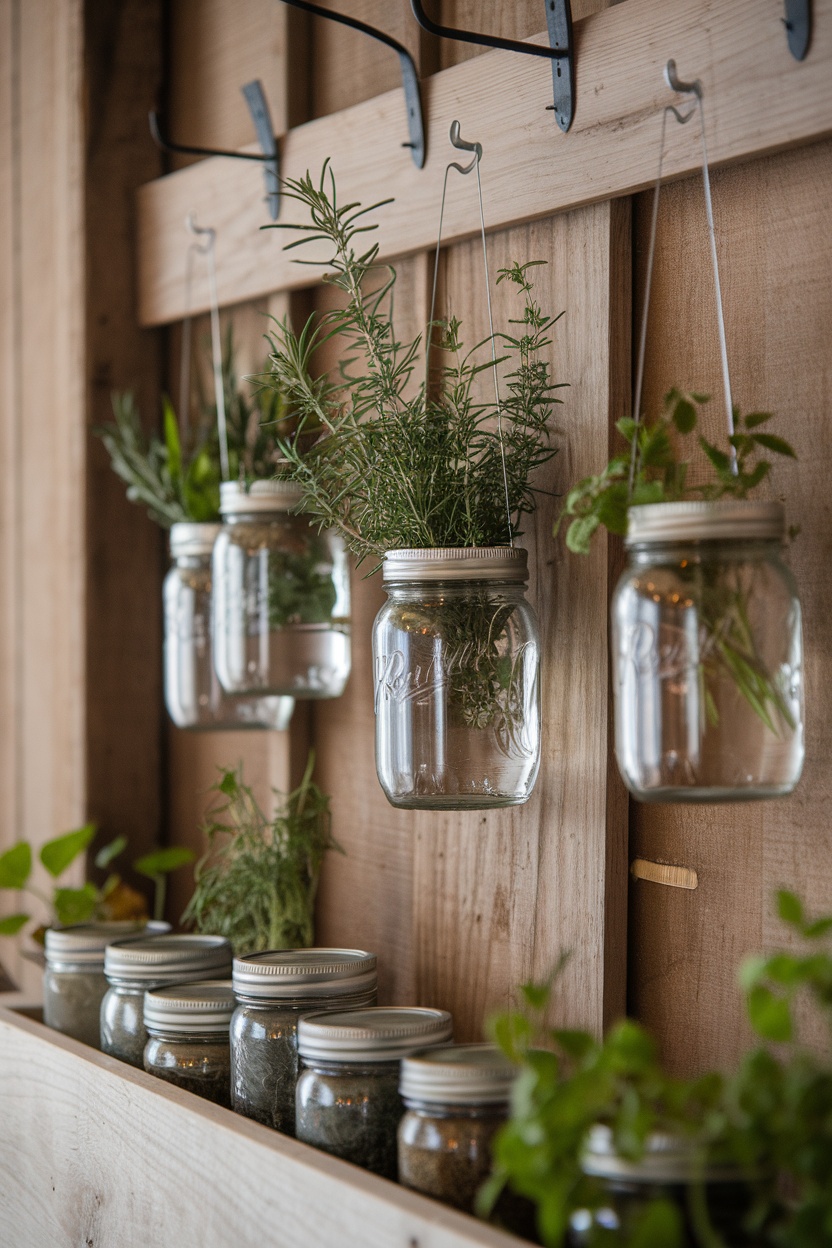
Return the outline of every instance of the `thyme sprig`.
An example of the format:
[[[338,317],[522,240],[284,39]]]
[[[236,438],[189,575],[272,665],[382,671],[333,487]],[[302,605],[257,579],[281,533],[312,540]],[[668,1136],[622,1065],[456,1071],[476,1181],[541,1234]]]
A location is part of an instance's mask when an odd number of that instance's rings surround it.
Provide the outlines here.
[[[498,282],[512,282],[524,299],[516,331],[497,335],[502,364],[510,363],[502,406],[502,439],[509,504],[508,515],[496,405],[475,399],[474,380],[492,364],[484,355],[490,338],[466,350],[456,317],[436,322],[428,330],[438,334],[433,348],[440,361],[427,385],[423,382],[410,394],[423,336],[403,344],[396,336],[393,317],[394,268],[378,264],[379,243],[366,244],[362,236],[378,228],[366,216],[383,204],[338,203],[334,177],[327,161],[316,185],[308,175],[286,183],[285,194],[308,210],[309,223],[287,227],[303,232],[287,249],[315,242],[327,243],[325,280],[345,295],[344,306],[310,318],[296,335],[286,321],[277,322],[271,336],[271,380],[296,412],[298,435],[279,441],[291,473],[304,487],[303,509],[321,526],[338,528],[359,559],[378,558],[391,548],[502,545],[519,534],[519,521],[535,507],[534,473],[556,453],[550,445],[549,421],[559,385],[550,381],[548,363],[539,357],[558,318],[544,313],[535,297],[529,272],[538,263],[514,264],[499,273]],[[315,374],[315,353],[332,341],[342,352],[338,378]],[[310,449],[301,441],[309,429],[318,435]]]

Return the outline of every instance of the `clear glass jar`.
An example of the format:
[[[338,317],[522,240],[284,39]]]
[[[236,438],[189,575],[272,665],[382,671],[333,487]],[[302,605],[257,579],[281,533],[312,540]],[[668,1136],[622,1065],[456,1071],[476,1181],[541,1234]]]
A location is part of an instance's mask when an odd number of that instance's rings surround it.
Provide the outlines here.
[[[169,932],[169,924],[155,921],[148,923],[120,921],[83,924],[47,930],[45,937],[45,965],[43,987],[43,1020],[46,1025],[95,1048],[99,1046],[100,1029],[99,1024],[101,1003],[108,987],[104,972],[105,950],[107,945],[120,938]]]
[[[222,936],[202,935],[165,935],[110,944],[105,951],[104,973],[109,986],[100,1007],[100,1050],[141,1069],[147,1034],[144,1024],[143,1011],[145,992],[161,987],[206,978],[226,978],[231,975],[232,955],[230,943]]]
[[[164,683],[166,707],[175,726],[186,729],[215,730],[261,729],[284,730],[288,725],[295,704],[291,697],[230,694],[223,691],[215,672],[211,631],[212,580],[211,559],[214,543],[222,525],[202,523],[179,523],[172,526],[170,533],[171,553],[174,563],[165,580],[163,591],[165,630],[164,653]]]
[[[689,1147],[675,1137],[659,1134],[648,1137],[644,1156],[635,1161],[616,1154],[610,1129],[604,1125],[592,1128],[582,1163],[583,1172],[597,1180],[598,1190],[594,1207],[578,1209],[571,1215],[568,1248],[587,1248],[600,1242],[625,1245],[633,1242],[646,1209],[653,1200],[662,1199],[674,1206],[678,1214],[682,1248],[698,1248],[702,1241],[694,1232],[691,1199],[703,1196],[709,1218],[720,1242],[732,1248],[762,1248],[763,1240],[744,1230],[743,1220],[753,1204],[751,1189],[737,1169],[706,1167],[701,1179],[696,1179],[697,1165]]]
[[[390,802],[396,807],[458,810],[503,807],[524,803],[532,793],[540,764],[539,638],[535,613],[525,598],[527,551],[505,547],[490,548],[401,550],[387,552],[382,570],[388,601],[376,617],[373,633],[376,725],[376,762],[379,781]]]
[[[398,1178],[397,1153],[397,1128],[405,1111],[399,1090],[400,1058],[424,1045],[441,1044],[451,1039],[452,1020],[449,1013],[440,1010],[378,1007],[374,1009],[348,1012],[323,1012],[304,1017],[299,1024],[298,1047],[303,1068],[296,1085],[296,1138],[393,1181]]]
[[[146,1071],[179,1087],[230,1109],[230,1069],[229,1026],[234,1007],[234,998],[230,981],[203,981],[146,991],[144,1001],[144,1022],[148,1035],[142,1062]]]
[[[233,984],[238,1004],[231,1022],[232,1106],[237,1112],[292,1136],[295,1132],[295,1090],[300,1068],[297,1045],[298,1023],[303,1015],[326,1008],[357,1009],[374,1005],[377,998],[376,955],[358,950],[326,949],[305,949],[286,951],[271,951],[233,960]]]
[[[257,692],[309,699],[340,697],[350,672],[350,602],[348,561],[342,538],[330,530],[319,534],[304,516],[291,511],[300,500],[300,488],[284,480],[255,481],[248,491],[243,484],[232,482],[221,485],[221,510],[224,522],[213,550],[213,611],[214,661],[221,686],[229,693]]]
[[[472,1214],[477,1193],[492,1170],[492,1140],[507,1119],[510,1090],[516,1071],[493,1045],[471,1044],[425,1050],[402,1059],[399,1089],[407,1110],[398,1127],[398,1170],[400,1183]]]
[[[784,530],[783,510],[779,504],[734,501],[660,504],[630,508],[627,543],[630,561],[615,590],[612,607],[617,762],[628,789],[640,800],[704,802],[767,798],[790,794],[800,777],[804,755],[801,609],[794,583],[780,556]]]

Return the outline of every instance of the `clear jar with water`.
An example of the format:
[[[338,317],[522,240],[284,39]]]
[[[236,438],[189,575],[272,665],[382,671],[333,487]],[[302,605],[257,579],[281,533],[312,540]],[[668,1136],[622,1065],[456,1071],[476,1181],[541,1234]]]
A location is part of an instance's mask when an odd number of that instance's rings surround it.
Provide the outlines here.
[[[310,949],[269,951],[233,960],[233,983],[237,1004],[231,1026],[232,1106],[237,1112],[292,1136],[295,1131],[295,1090],[300,1068],[298,1052],[298,1025],[303,1015],[329,1008],[345,1011],[375,1005],[377,996],[376,955],[359,950],[316,948]]]
[[[211,630],[212,591],[211,557],[215,540],[223,526],[209,523],[177,523],[170,530],[170,545],[173,564],[165,579],[163,591],[165,629],[164,652],[164,685],[166,708],[175,725],[180,728],[206,730],[264,729],[283,730],[287,727],[294,707],[293,699],[286,696],[267,696],[227,693],[222,689],[215,671]]]
[[[629,563],[616,588],[612,605],[616,742],[618,767],[630,791],[642,801],[716,802],[789,795],[800,777],[804,756],[803,713],[803,655],[800,605],[794,581],[781,556],[784,528],[783,508],[777,503],[728,501],[658,504],[630,508],[627,542]]]
[[[221,686],[229,693],[255,693],[313,699],[340,697],[350,672],[350,600],[348,560],[342,537],[330,530],[319,533],[296,509],[300,499],[300,488],[286,480],[264,480],[250,486],[232,481],[221,486],[221,511],[224,522],[213,549],[213,623],[214,661]]]
[[[528,801],[537,777],[540,758],[540,648],[536,615],[525,597],[528,552],[514,547],[406,550],[388,551],[382,569],[388,601],[376,617],[373,634],[376,726],[376,762],[379,781],[390,802],[396,807],[462,810],[512,806]]]

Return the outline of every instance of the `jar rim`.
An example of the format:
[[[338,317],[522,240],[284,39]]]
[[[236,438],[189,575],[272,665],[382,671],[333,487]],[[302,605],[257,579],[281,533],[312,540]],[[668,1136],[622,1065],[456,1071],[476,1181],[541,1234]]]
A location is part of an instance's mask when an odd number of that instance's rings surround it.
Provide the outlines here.
[[[703,1169],[699,1166],[694,1142],[667,1132],[653,1132],[646,1139],[643,1155],[636,1159],[624,1157],[616,1151],[613,1130],[607,1124],[595,1124],[589,1131],[585,1140],[580,1162],[584,1174],[605,1179],[647,1183],[661,1182],[683,1184],[700,1177],[706,1182],[725,1182],[738,1181],[747,1176],[740,1166],[706,1163]]]
[[[220,514],[224,517],[237,514],[286,512],[295,510],[303,495],[303,488],[299,483],[283,478],[273,478],[253,481],[249,486],[245,481],[228,481],[220,484]]]
[[[391,549],[385,552],[382,568],[383,582],[400,581],[432,582],[437,581],[506,581],[524,583],[528,580],[528,553],[524,548],[509,546],[487,546],[483,547],[447,547]]]
[[[628,527],[625,543],[628,548],[632,545],[692,541],[720,541],[782,540],[785,530],[785,513],[781,503],[738,499],[708,501],[695,500],[631,506],[628,510]]]
[[[377,956],[364,950],[318,947],[298,950],[270,950],[234,959],[232,977],[235,992],[239,997],[279,1001],[294,998],[316,998],[357,993],[374,989],[377,983]]]
[[[516,1069],[494,1044],[443,1045],[417,1051],[405,1057],[402,1062],[399,1090],[407,1102],[463,1105],[490,1104],[507,1104],[516,1074]]]
[[[154,989],[145,993],[143,1016],[145,1026],[150,1034],[166,1034],[171,1031],[189,1035],[198,1035],[227,1033],[235,1006],[231,982],[227,980],[204,980]]]
[[[425,1046],[450,1040],[452,1032],[452,1017],[447,1011],[420,1007],[371,1007],[363,1010],[346,1011],[340,1010],[319,1011],[301,1018],[298,1025],[298,1052],[303,1059],[317,1059],[337,1063],[393,1061]]]

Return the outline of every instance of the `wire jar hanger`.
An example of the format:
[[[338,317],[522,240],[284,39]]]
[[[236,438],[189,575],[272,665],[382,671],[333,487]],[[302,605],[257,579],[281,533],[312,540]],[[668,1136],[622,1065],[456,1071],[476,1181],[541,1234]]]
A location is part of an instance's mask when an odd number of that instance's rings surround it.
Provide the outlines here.
[[[700,121],[703,183],[714,284],[723,385],[729,438],[733,438],[735,431],[734,413],[717,251],[703,104],[703,89],[700,81],[686,82],[678,78],[675,61],[671,59],[667,63],[664,73],[665,80],[676,93],[693,97],[690,109],[684,113],[674,104],[667,105],[662,111],[658,168],[654,191],[649,241],[643,313],[640,330],[633,408],[633,419],[636,431],[640,427],[647,330],[657,231],[658,208],[662,183],[667,117],[670,112],[680,125],[687,124],[698,111]],[[628,494],[632,495],[635,474],[637,439],[634,433],[632,442]],[[730,459],[732,473],[737,474],[736,449],[731,444]]]
[[[503,435],[502,411],[494,331],[492,302],[487,251],[480,166],[483,150],[479,142],[468,142],[461,138],[459,120],[453,120],[449,134],[451,145],[458,150],[474,153],[471,160],[466,166],[454,161],[449,162],[445,169],[435,252],[430,314],[427,329],[425,360],[425,384],[427,393],[430,383],[429,362],[433,334],[443,220],[449,174],[452,169],[465,176],[475,170],[476,176],[487,306],[497,422],[505,498],[509,546],[514,547],[509,491]]]
[[[222,480],[227,481],[230,474],[218,297],[215,248],[217,235],[213,228],[198,226],[194,212],[186,218],[186,229],[198,239],[189,245],[186,257],[185,290],[185,314],[183,321],[180,369],[179,418],[184,434],[189,428],[191,355],[192,349],[192,318],[190,313],[194,258],[199,255],[206,258],[209,286],[212,365],[219,440],[220,464]]]

